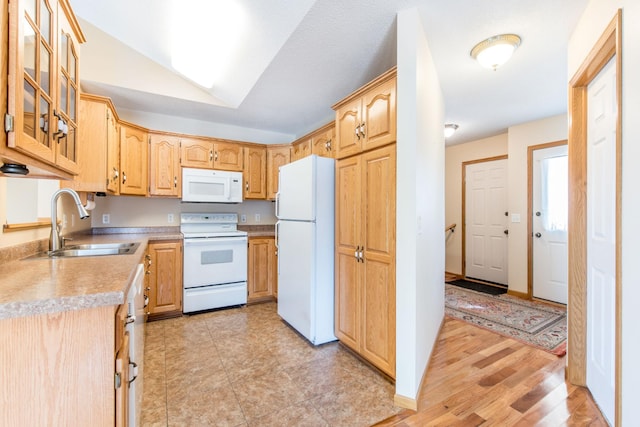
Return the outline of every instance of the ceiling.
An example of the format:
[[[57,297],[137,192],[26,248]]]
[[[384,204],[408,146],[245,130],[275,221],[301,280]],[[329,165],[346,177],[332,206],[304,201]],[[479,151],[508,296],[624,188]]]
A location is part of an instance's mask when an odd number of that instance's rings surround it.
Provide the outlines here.
[[[445,122],[459,124],[458,132],[447,140],[447,144],[457,144],[504,133],[510,126],[567,112],[567,40],[588,0],[296,0],[236,0],[244,13],[243,34],[233,49],[228,68],[222,71],[211,89],[204,89],[171,68],[170,34],[174,31],[183,31],[172,19],[176,14],[174,6],[213,0],[113,0],[102,2],[91,0],[69,0],[88,40],[82,48],[82,86],[85,91],[111,97],[117,109],[134,110],[206,121],[272,132],[288,137],[287,143],[334,119],[332,105],[396,64],[396,12],[416,6],[420,14],[439,77],[445,102]],[[521,45],[507,64],[495,71],[482,68],[469,55],[471,48],[481,40],[500,33],[516,33],[523,39]],[[207,39],[231,42],[231,31],[217,37],[212,30]],[[222,20],[205,19],[211,29],[222,24]],[[198,54],[217,58],[223,55],[210,54],[208,48]]]

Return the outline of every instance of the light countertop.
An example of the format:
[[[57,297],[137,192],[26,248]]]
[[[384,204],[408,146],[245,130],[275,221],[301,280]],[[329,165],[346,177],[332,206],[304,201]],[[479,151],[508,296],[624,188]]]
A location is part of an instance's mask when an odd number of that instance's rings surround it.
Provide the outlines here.
[[[125,302],[125,296],[135,275],[137,265],[142,263],[148,241],[156,240],[183,239],[179,232],[169,232],[129,234],[94,234],[77,236],[68,244],[141,242],[135,253],[120,255],[62,258],[36,258],[8,260],[3,261],[0,270],[0,319],[84,309],[111,305],[116,306]]]

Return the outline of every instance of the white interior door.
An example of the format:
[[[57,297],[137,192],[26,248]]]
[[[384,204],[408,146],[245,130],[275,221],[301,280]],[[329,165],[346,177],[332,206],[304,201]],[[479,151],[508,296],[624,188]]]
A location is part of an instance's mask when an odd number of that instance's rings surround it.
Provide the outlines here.
[[[466,277],[478,279],[507,285],[507,193],[507,159],[468,164],[465,168],[465,273]]]
[[[615,312],[616,258],[616,128],[617,111],[616,90],[616,67],[614,57],[588,86],[587,158],[587,368],[587,385],[605,417],[613,424],[615,413]]]
[[[568,248],[567,244],[568,232],[568,151],[567,145],[563,145],[533,151],[533,206],[532,219],[533,243],[533,296],[539,298],[560,303],[567,304],[568,294]]]

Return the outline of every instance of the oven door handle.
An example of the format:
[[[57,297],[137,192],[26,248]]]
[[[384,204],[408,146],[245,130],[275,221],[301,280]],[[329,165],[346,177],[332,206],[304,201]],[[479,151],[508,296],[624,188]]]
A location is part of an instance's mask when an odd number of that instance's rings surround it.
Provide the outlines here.
[[[246,237],[229,237],[225,238],[219,237],[212,238],[207,238],[185,239],[184,242],[184,246],[203,246],[207,245],[210,246],[214,245],[217,246],[220,244],[233,243],[242,244],[246,245],[247,241],[248,241]]]

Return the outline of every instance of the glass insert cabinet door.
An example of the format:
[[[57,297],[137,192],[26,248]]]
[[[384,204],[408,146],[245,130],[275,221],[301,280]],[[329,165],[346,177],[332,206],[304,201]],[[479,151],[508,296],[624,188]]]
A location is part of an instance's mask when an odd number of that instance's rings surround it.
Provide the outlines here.
[[[14,132],[9,132],[8,137],[9,146],[28,153],[50,163],[55,163],[55,152],[52,139],[52,128],[54,108],[54,46],[55,10],[48,0],[22,0],[10,3],[9,78],[8,109],[10,114],[14,116]]]
[[[66,13],[56,0],[11,0],[9,4],[9,21],[8,114],[13,117],[13,131],[8,132],[8,146],[72,174],[78,173],[77,156],[77,114],[79,99],[79,54],[78,38],[83,39],[78,26],[72,27]]]

